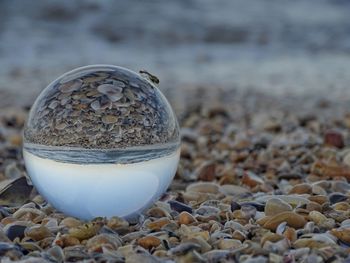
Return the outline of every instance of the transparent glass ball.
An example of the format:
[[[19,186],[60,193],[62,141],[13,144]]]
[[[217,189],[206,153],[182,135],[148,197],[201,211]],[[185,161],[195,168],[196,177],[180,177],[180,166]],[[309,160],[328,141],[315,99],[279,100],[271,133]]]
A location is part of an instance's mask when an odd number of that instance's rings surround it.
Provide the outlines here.
[[[180,152],[180,142],[179,129],[175,114],[166,99],[156,86],[140,75],[124,68],[108,65],[98,65],[79,68],[64,74],[46,87],[37,98],[30,111],[24,131],[24,144],[23,151],[26,168],[33,183],[41,195],[56,208],[66,214],[83,219],[90,219],[100,216],[119,216],[129,218],[136,216],[148,207],[164,193],[171,182],[177,168]]]

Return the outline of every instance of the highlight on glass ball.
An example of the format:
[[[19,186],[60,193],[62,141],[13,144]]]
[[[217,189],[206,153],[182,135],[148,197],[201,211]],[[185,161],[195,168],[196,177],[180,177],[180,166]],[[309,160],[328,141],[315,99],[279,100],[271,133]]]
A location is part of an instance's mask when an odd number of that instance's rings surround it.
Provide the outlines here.
[[[76,69],[65,74],[54,81],[43,90],[32,107],[24,131],[24,145],[23,152],[26,168],[33,183],[41,195],[58,210],[66,214],[86,220],[101,216],[105,217],[118,216],[128,218],[136,217],[159,198],[165,192],[176,172],[180,154],[180,142],[179,129],[175,114],[167,100],[153,83],[142,76],[125,68],[108,65],[96,65]]]

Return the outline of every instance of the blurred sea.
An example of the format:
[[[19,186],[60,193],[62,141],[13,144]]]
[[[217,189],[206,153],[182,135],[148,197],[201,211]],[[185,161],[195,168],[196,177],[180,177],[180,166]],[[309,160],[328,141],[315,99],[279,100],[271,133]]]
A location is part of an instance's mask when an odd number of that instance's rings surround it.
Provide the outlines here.
[[[185,97],[188,90],[199,88],[216,89],[257,90],[261,92],[283,95],[301,94],[307,96],[341,97],[344,92],[350,93],[350,1],[342,0],[309,0],[305,1],[271,0],[187,0],[165,1],[160,0],[140,1],[136,0],[118,1],[105,0],[99,1],[39,1],[1,0],[0,8],[0,106],[19,105],[30,105],[41,90],[50,82],[63,73],[76,67],[91,64],[113,64],[127,67],[136,71],[144,68],[161,79],[160,87],[170,99]]]

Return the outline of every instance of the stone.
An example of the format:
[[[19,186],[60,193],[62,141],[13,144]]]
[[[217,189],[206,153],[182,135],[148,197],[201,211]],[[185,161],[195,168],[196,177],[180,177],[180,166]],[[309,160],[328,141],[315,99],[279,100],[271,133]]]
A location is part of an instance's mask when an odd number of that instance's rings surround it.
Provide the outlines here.
[[[324,136],[324,144],[330,146],[332,146],[338,148],[342,148],[345,146],[344,139],[343,135],[338,131],[336,130],[327,130]]]
[[[145,236],[147,237],[140,238],[137,242],[137,244],[141,246],[146,249],[150,249],[156,247],[157,247],[161,244],[161,240],[158,238],[154,236]]]
[[[221,239],[218,243],[218,245],[217,245],[219,249],[224,249],[222,250],[229,249],[234,249],[239,247],[242,246],[242,242],[236,239]]]
[[[284,201],[278,198],[271,198],[266,202],[265,209],[265,215],[268,216],[273,216],[280,213],[288,211],[292,211],[292,206]]]
[[[189,225],[197,221],[191,214],[185,211],[183,212],[181,212],[178,219],[179,224],[182,224]]]
[[[339,239],[343,242],[347,244],[350,244],[350,228],[336,228],[338,229],[333,229],[329,232],[333,235]]]
[[[298,184],[292,187],[292,188],[289,192],[288,194],[311,194],[312,190],[312,189],[311,185],[304,183],[302,184]]]
[[[4,230],[6,235],[9,239],[13,241],[16,238],[22,239],[24,236],[24,232],[27,227],[28,226],[22,225],[18,225],[14,223],[13,224],[7,225],[5,229]]]
[[[52,236],[52,234],[48,228],[44,226],[40,225],[38,226],[34,226],[30,227],[25,230],[25,236],[28,237],[29,237],[35,241],[39,241],[45,238]]]
[[[193,211],[193,209],[189,206],[181,202],[179,202],[175,200],[171,200],[167,202],[170,204],[171,209],[180,213],[184,211],[189,212],[187,213],[192,213]]]
[[[265,228],[275,231],[279,224],[283,222],[287,222],[287,225],[294,228],[298,229],[304,227],[305,223],[306,225],[306,220],[301,216],[293,212],[283,212],[271,217],[263,226]]]
[[[241,180],[242,184],[246,185],[252,188],[256,186],[264,183],[264,182],[261,177],[251,172],[245,172]]]
[[[333,227],[334,227],[335,223],[334,219],[330,218],[328,218],[324,215],[321,213],[317,211],[311,211],[309,214],[309,218],[317,225],[321,227],[323,227],[329,229]]]
[[[348,196],[345,195],[341,193],[331,193],[328,197],[330,202],[332,203],[330,204],[333,204],[344,201],[348,200]]]
[[[87,241],[86,246],[89,252],[97,252],[101,253],[105,249],[116,250],[122,243],[122,242],[117,235],[113,234],[100,234],[91,238]]]

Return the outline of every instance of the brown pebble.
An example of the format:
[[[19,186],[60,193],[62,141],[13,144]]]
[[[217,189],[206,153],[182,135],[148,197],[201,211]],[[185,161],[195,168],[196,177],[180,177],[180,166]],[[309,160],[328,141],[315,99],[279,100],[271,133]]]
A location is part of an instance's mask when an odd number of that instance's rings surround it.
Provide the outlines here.
[[[343,148],[344,146],[344,139],[343,135],[339,132],[335,130],[327,130],[324,136],[324,144],[328,146],[332,146],[338,148]]]
[[[18,147],[22,145],[22,136],[19,134],[12,134],[14,135],[10,135],[9,140],[9,142],[13,145]]]
[[[180,213],[179,218],[178,220],[179,224],[183,224],[188,225],[193,224],[191,223],[196,222],[196,219],[189,213],[185,211],[184,211]]]
[[[59,246],[63,248],[66,247],[79,245],[80,243],[79,239],[76,238],[67,234],[63,235],[58,234],[53,242],[54,244]]]
[[[119,240],[118,236],[111,234],[100,234],[91,238],[87,241],[86,246],[89,252],[96,252],[101,253],[103,252],[103,248],[106,248],[110,250],[115,250],[121,245],[121,241]]]
[[[347,179],[348,180],[350,180],[350,167],[348,166],[337,164],[333,164],[327,163],[324,161],[319,160],[314,163],[313,164],[311,168],[311,172],[320,176],[324,176],[333,178],[336,177],[343,177]]]
[[[320,195],[316,195],[314,196],[309,196],[308,198],[309,200],[317,203],[321,205],[322,205],[327,202],[329,201],[327,196]]]
[[[128,221],[125,220],[125,219],[115,216],[114,216],[110,218],[107,223],[107,226],[114,230],[120,229],[123,228],[127,228],[129,225]]]
[[[332,235],[336,236],[339,239],[343,242],[347,243],[348,245],[350,242],[350,228],[339,228],[337,229],[333,229],[330,231]]]
[[[221,249],[234,249],[239,247],[242,246],[242,242],[236,239],[221,239],[218,243],[218,248]]]
[[[33,208],[25,207],[23,206],[14,213],[13,216],[14,218],[25,221],[34,221],[40,218],[42,218],[41,219],[45,217],[45,215],[41,210]]]
[[[17,221],[17,219],[11,216],[7,216],[9,217],[6,217],[1,220],[1,224],[5,225],[10,224],[16,221]]]
[[[298,184],[294,186],[293,187],[289,192],[289,194],[311,194],[312,190],[312,187],[308,184],[304,183],[302,184]]]
[[[264,217],[263,217],[257,220],[256,223],[260,225],[261,226],[262,226],[272,218],[272,216],[266,216]]]
[[[317,225],[324,228],[329,229],[333,227],[334,227],[335,223],[334,219],[330,218],[328,218],[324,215],[321,213],[317,211],[311,211],[309,214],[309,218]]]
[[[339,202],[333,205],[334,210],[341,211],[346,211],[350,210],[350,204],[346,202]]]
[[[292,206],[286,202],[278,198],[271,198],[266,202],[265,209],[265,215],[268,216],[273,216],[280,213],[288,211],[292,211]]]
[[[245,172],[241,180],[242,184],[246,185],[252,188],[256,186],[264,183],[264,182],[261,177],[258,176],[250,172]]]
[[[239,240],[242,242],[246,239],[246,235],[241,231],[239,230],[235,230],[232,235],[233,240],[234,239]]]
[[[286,229],[283,233],[283,236],[289,240],[289,241],[294,242],[297,238],[297,234],[295,229],[291,227],[286,227]]]
[[[51,236],[52,235],[50,231],[47,227],[43,226],[39,225],[41,226],[34,226],[30,227],[25,230],[25,236],[28,237],[29,237],[35,241],[38,241]]]
[[[102,122],[106,124],[112,124],[117,122],[118,120],[119,119],[115,116],[111,115],[107,115],[102,117]]]
[[[198,238],[202,239],[206,241],[208,241],[210,236],[208,231],[198,231],[200,232],[195,232],[188,234],[188,237],[191,238]]]
[[[324,247],[329,246],[329,244],[319,241],[311,239],[312,238],[302,238],[304,239],[299,239],[294,242],[293,245],[296,248],[305,248],[318,249]]]
[[[76,238],[80,240],[80,241],[91,238],[92,237],[97,234],[97,233],[101,227],[99,224],[92,223],[88,223],[80,226],[69,229],[69,233],[71,236]]]
[[[172,222],[167,218],[162,218],[157,220],[156,220],[152,222],[148,223],[147,227],[152,230],[158,231],[164,226]]]
[[[322,211],[322,207],[319,203],[311,201],[311,202],[306,205],[306,210],[311,211],[317,211],[321,212]]]
[[[321,213],[317,211],[311,211],[309,214],[309,218],[318,225],[319,225],[326,221],[327,219],[328,218]]]
[[[150,249],[154,247],[156,247],[160,245],[161,241],[160,239],[154,236],[145,236],[147,237],[140,238],[137,243],[141,246],[146,249]]]
[[[296,213],[304,217],[304,218],[308,216],[309,212],[309,210],[302,208],[297,208],[293,211]]]
[[[165,217],[170,217],[170,214],[165,209],[158,207],[154,207],[152,208],[147,211],[147,215],[150,217],[160,218]]]
[[[204,181],[213,181],[215,178],[215,174],[216,164],[214,163],[205,163],[205,164],[200,167],[199,167],[198,171],[194,172],[198,174],[197,177],[199,180]]]
[[[280,223],[285,222],[290,226],[297,229],[301,228],[306,224],[306,220],[301,216],[293,212],[283,212],[281,213],[271,217],[263,226],[263,227],[274,231]]]
[[[262,236],[261,240],[260,241],[261,246],[264,246],[265,242],[268,241],[272,242],[274,243],[283,239],[283,236],[275,233],[273,233],[269,231],[270,232],[268,232]]]
[[[55,238],[54,236],[50,236],[50,237],[45,238],[37,242],[37,243],[41,248],[46,249],[51,247],[54,246],[53,240],[54,242]]]
[[[82,223],[81,221],[75,218],[71,217],[67,217],[65,218],[60,222],[60,226],[65,226],[69,228],[76,227],[80,226]]]

